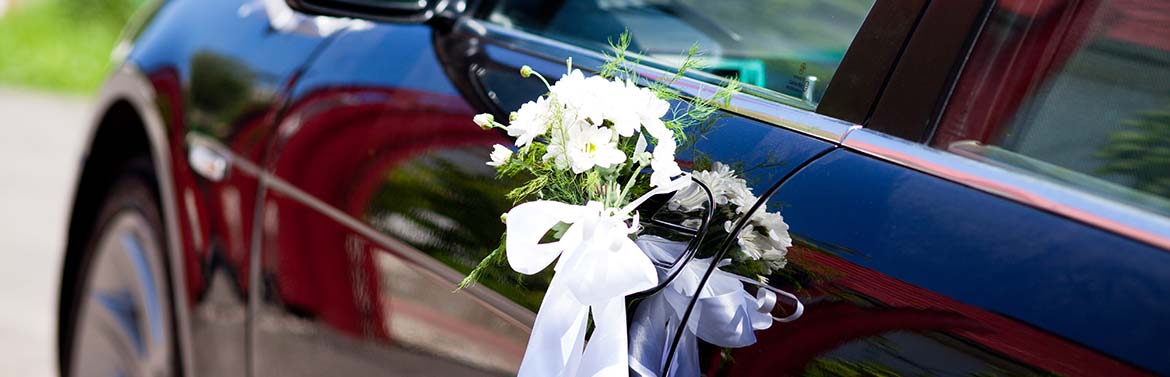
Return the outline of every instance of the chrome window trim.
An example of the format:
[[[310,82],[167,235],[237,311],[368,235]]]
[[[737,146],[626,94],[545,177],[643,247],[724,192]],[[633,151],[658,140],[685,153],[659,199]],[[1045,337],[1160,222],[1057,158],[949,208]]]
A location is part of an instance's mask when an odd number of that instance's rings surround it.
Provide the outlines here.
[[[799,102],[799,99],[786,99],[779,95],[771,95],[755,88],[747,88],[734,95],[726,106],[720,106],[723,110],[767,123],[833,143],[840,143],[851,128],[860,127],[855,124],[784,104],[784,101]],[[558,63],[571,56],[576,67],[586,70],[592,70],[607,58],[600,52],[489,22],[469,18],[461,21],[456,27],[457,31],[478,36],[507,49],[518,51]],[[708,98],[718,90],[718,86],[689,77],[685,77],[675,82],[673,86],[685,95],[700,98]],[[640,64],[635,71],[640,75],[650,79],[666,77],[670,72]],[[583,60],[595,63],[594,67],[583,64]]]
[[[1170,219],[1123,203],[1104,198],[1041,178],[995,166],[870,130],[863,129],[850,133],[842,143],[845,149],[938,177],[1025,205],[1054,213],[1141,242],[1170,251]]]

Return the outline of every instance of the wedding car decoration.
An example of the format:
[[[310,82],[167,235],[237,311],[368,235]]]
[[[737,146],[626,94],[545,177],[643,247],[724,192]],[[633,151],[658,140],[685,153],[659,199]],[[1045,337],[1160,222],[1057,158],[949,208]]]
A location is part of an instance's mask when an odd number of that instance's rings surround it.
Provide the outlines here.
[[[709,168],[694,171],[691,178],[706,185],[691,185],[678,191],[667,204],[666,209],[686,227],[702,231],[698,217],[714,203],[711,221],[722,225],[710,227],[698,238],[707,242],[698,246],[696,258],[687,263],[660,293],[649,297],[638,304],[630,325],[630,368],[642,376],[700,376],[698,339],[722,348],[740,348],[756,343],[754,332],[769,329],[774,321],[789,322],[801,316],[804,308],[794,295],[768,286],[766,277],[787,264],[787,249],[792,245],[787,226],[779,212],[769,212],[762,202],[752,211],[758,200],[746,183],[730,166],[715,161]],[[635,243],[657,263],[664,264],[679,259],[690,245],[686,242],[668,239],[652,234],[642,234]],[[794,311],[781,319],[771,315],[778,302],[778,294],[795,305]],[[660,278],[666,278],[668,271],[659,269]],[[755,287],[755,294],[745,290],[745,286]],[[685,322],[678,334],[673,333]],[[688,305],[695,299],[693,309]]]
[[[533,275],[553,265],[553,276],[538,312],[519,372],[520,376],[570,376],[627,375],[631,367],[643,374],[660,375],[671,365],[698,373],[695,337],[722,347],[740,347],[754,343],[753,331],[770,327],[776,296],[770,288],[758,288],[753,296],[744,289],[744,283],[758,285],[765,274],[784,266],[787,247],[792,244],[782,217],[762,211],[742,220],[756,201],[745,181],[723,164],[690,175],[683,172],[674,157],[689,125],[705,122],[738,87],[734,81],[707,97],[682,100],[669,86],[697,64],[694,47],[685,58],[677,74],[649,83],[636,75],[625,53],[631,39],[625,33],[614,46],[616,52],[594,77],[586,75],[568,60],[566,73],[553,84],[526,65],[519,70],[522,77],[541,80],[549,92],[522,105],[502,123],[489,114],[478,114],[472,120],[486,130],[501,129],[516,140],[512,146],[494,145],[488,162],[501,176],[530,178],[507,194],[517,205],[500,217],[507,226],[499,247],[487,256],[460,286],[472,285],[484,269],[505,264],[520,274]],[[681,259],[690,243],[644,234],[639,207],[656,195],[673,193],[667,207],[677,213],[711,210],[724,213],[722,224],[713,231],[735,239],[736,251],[727,259],[709,251],[671,274],[658,267]],[[686,303],[697,294],[703,319],[689,323],[685,334],[677,334],[688,356],[673,363],[661,360],[672,343],[673,325],[687,323]],[[639,303],[633,327],[627,329],[627,296],[660,288],[662,292]],[[749,279],[714,268],[731,266],[758,274]],[[643,337],[631,351],[628,337]]]

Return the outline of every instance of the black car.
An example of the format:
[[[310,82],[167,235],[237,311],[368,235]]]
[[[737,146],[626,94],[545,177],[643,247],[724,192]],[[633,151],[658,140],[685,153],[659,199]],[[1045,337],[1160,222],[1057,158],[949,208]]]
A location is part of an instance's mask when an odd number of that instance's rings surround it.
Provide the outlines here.
[[[486,276],[479,285],[453,293],[456,286],[499,241],[510,181],[498,179],[486,162],[491,145],[509,141],[504,133],[482,131],[471,116],[487,112],[499,119],[545,91],[544,85],[517,75],[524,64],[554,79],[564,72],[566,57],[582,70],[596,71],[606,59],[611,39],[629,30],[642,77],[669,76],[693,43],[705,50],[706,67],[674,82],[674,89],[691,98],[712,95],[724,78],[735,77],[745,85],[677,157],[684,168],[709,160],[735,166],[768,207],[782,212],[795,240],[784,275],[767,277],[774,287],[795,293],[806,306],[802,318],[757,332],[755,345],[730,350],[701,342],[692,352],[704,375],[1034,375],[1117,376],[1170,374],[1170,5],[1152,0],[727,0],[155,0],[145,4],[114,53],[118,62],[100,97],[71,213],[59,308],[58,359],[62,375],[188,376],[391,375],[509,375],[518,368],[545,285],[500,274]]]

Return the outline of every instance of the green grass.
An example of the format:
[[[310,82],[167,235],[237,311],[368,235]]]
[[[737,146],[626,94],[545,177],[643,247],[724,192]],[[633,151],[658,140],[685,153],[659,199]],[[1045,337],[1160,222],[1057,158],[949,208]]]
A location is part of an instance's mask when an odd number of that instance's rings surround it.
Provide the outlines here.
[[[98,88],[107,75],[110,65],[110,53],[115,44],[124,20],[122,15],[95,17],[70,11],[76,8],[59,1],[26,2],[19,8],[11,11],[0,18],[0,70],[0,85],[34,88],[77,93],[90,93]]]

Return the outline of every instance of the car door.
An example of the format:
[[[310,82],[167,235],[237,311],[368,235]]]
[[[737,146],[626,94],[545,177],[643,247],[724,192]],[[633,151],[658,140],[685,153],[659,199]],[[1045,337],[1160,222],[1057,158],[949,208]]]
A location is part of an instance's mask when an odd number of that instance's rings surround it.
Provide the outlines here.
[[[554,79],[564,72],[566,57],[583,70],[596,70],[604,61],[605,41],[628,27],[645,59],[639,73],[652,79],[673,71],[670,62],[697,41],[710,51],[715,65],[675,84],[686,95],[711,95],[722,74],[753,78],[753,86],[736,96],[708,127],[697,129],[678,157],[688,167],[723,163],[739,170],[758,193],[828,151],[855,125],[839,118],[872,104],[874,92],[886,75],[867,75],[876,65],[892,64],[897,52],[876,46],[901,46],[888,40],[906,37],[890,29],[909,31],[898,12],[918,12],[906,3],[845,1],[814,4],[778,0],[769,11],[795,20],[804,15],[818,21],[804,24],[805,36],[822,29],[831,37],[786,40],[793,47],[777,54],[763,54],[743,37],[785,40],[761,15],[743,35],[725,27],[755,9],[743,5],[732,16],[707,14],[704,2],[632,3],[616,6],[597,1],[536,2],[490,1],[424,24],[405,22],[364,22],[350,27],[318,54],[290,92],[265,163],[266,188],[258,210],[260,287],[252,318],[253,365],[256,375],[309,375],[313,374],[514,375],[551,271],[522,279],[505,268],[486,273],[476,287],[454,292],[457,283],[497,244],[504,228],[498,217],[512,206],[503,194],[519,183],[500,179],[484,163],[493,144],[509,142],[504,134],[480,130],[471,120],[473,113],[492,112],[499,118],[545,91],[539,81],[519,77],[519,67],[527,65]],[[877,42],[864,48],[853,48],[855,37]]]
[[[703,370],[711,375],[1020,375],[1120,376],[1170,374],[1165,336],[1170,318],[1170,223],[1164,182],[1170,169],[1164,169],[1166,117],[1167,38],[1149,36],[1170,13],[1141,2],[1001,2],[972,2],[975,12],[937,12],[928,8],[866,126],[846,136],[842,146],[800,169],[768,199],[768,208],[781,208],[799,245],[788,253],[793,262],[783,279],[771,279],[778,288],[797,291],[807,305],[801,319],[761,332],[757,344],[718,357],[718,349],[704,345]],[[977,16],[967,29],[938,30],[929,25],[953,25],[966,14]],[[941,110],[893,115],[895,111],[916,108]],[[924,68],[921,59],[931,56],[936,67]]]
[[[152,21],[134,34],[136,39],[117,48],[115,54],[128,54],[123,70],[144,76],[152,86],[151,106],[156,106],[167,135],[151,142],[164,143],[158,147],[171,152],[166,170],[157,171],[165,187],[173,187],[174,199],[164,198],[165,212],[175,211],[176,227],[168,230],[179,243],[169,245],[175,295],[175,309],[180,355],[186,374],[239,375],[247,371],[247,306],[250,288],[251,236],[254,204],[260,179],[257,171],[242,169],[260,163],[280,100],[279,93],[334,31],[344,26],[348,21],[327,22],[294,14],[284,2],[271,0],[158,1],[145,16]]]

